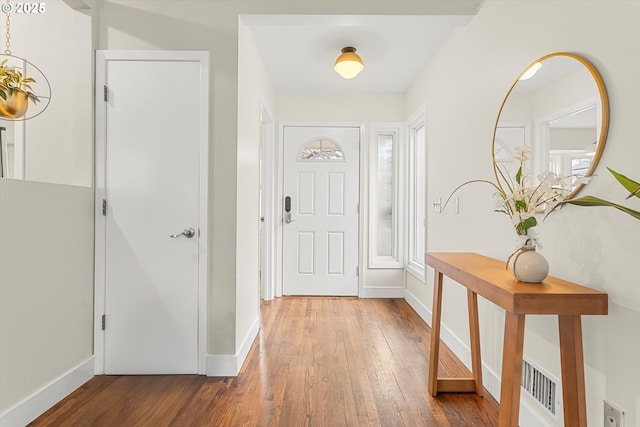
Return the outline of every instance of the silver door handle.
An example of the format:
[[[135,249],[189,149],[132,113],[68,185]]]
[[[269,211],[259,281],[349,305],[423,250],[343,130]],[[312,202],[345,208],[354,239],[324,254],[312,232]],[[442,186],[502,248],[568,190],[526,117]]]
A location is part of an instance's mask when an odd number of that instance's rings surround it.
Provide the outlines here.
[[[181,236],[185,236],[187,238],[191,238],[195,236],[196,232],[192,227],[188,227],[190,228],[187,228],[180,233],[178,234],[173,234],[168,237],[173,238],[177,238]]]

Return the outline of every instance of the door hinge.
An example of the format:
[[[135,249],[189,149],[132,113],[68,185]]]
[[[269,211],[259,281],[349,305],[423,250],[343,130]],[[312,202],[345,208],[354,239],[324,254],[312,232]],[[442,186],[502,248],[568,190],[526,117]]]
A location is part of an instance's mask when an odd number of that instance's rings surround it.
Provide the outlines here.
[[[107,203],[106,199],[103,199],[102,202],[102,215],[105,216],[106,216],[107,207]]]
[[[360,204],[358,201],[357,206],[357,214],[361,213],[360,212]]]
[[[104,332],[106,325],[106,316],[104,313],[101,318],[101,328]]]
[[[109,101],[108,100],[108,88],[105,84],[103,87],[103,97],[105,102]]]
[[[359,266],[356,266],[356,276],[359,277]]]

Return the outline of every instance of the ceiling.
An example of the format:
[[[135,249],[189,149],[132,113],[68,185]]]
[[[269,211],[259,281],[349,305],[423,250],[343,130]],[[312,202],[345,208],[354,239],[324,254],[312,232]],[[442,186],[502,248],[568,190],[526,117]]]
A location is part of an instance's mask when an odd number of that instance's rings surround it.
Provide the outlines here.
[[[457,27],[466,25],[471,19],[471,15],[296,15],[242,15],[242,23],[250,28],[274,88],[278,92],[318,92],[327,93],[350,92],[380,92],[405,93],[452,31]],[[365,64],[365,70],[354,79],[344,80],[333,69],[333,64],[344,46],[354,46]]]

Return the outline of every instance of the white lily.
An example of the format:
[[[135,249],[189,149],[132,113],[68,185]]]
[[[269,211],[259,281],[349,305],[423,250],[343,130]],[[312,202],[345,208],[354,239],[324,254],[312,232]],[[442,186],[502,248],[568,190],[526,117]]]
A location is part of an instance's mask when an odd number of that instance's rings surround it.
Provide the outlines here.
[[[513,157],[517,160],[521,162],[522,162],[526,161],[530,159],[529,152],[530,154],[530,149],[528,145],[522,145],[518,147],[517,147],[515,153]]]

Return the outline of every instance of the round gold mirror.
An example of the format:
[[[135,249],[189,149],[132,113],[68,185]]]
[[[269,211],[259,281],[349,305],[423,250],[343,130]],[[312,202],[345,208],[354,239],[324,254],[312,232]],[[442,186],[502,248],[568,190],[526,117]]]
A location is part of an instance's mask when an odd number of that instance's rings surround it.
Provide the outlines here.
[[[591,63],[576,54],[562,52],[544,56],[530,64],[517,78],[506,95],[499,112],[494,132],[492,152],[494,168],[498,185],[504,189],[506,176],[513,176],[520,164],[517,159],[523,145],[529,151],[531,162],[529,173],[535,178],[550,171],[562,178],[558,185],[562,186],[568,199],[574,197],[584,185],[579,178],[592,176],[603,152],[608,132],[609,108],[606,90],[600,75]]]

